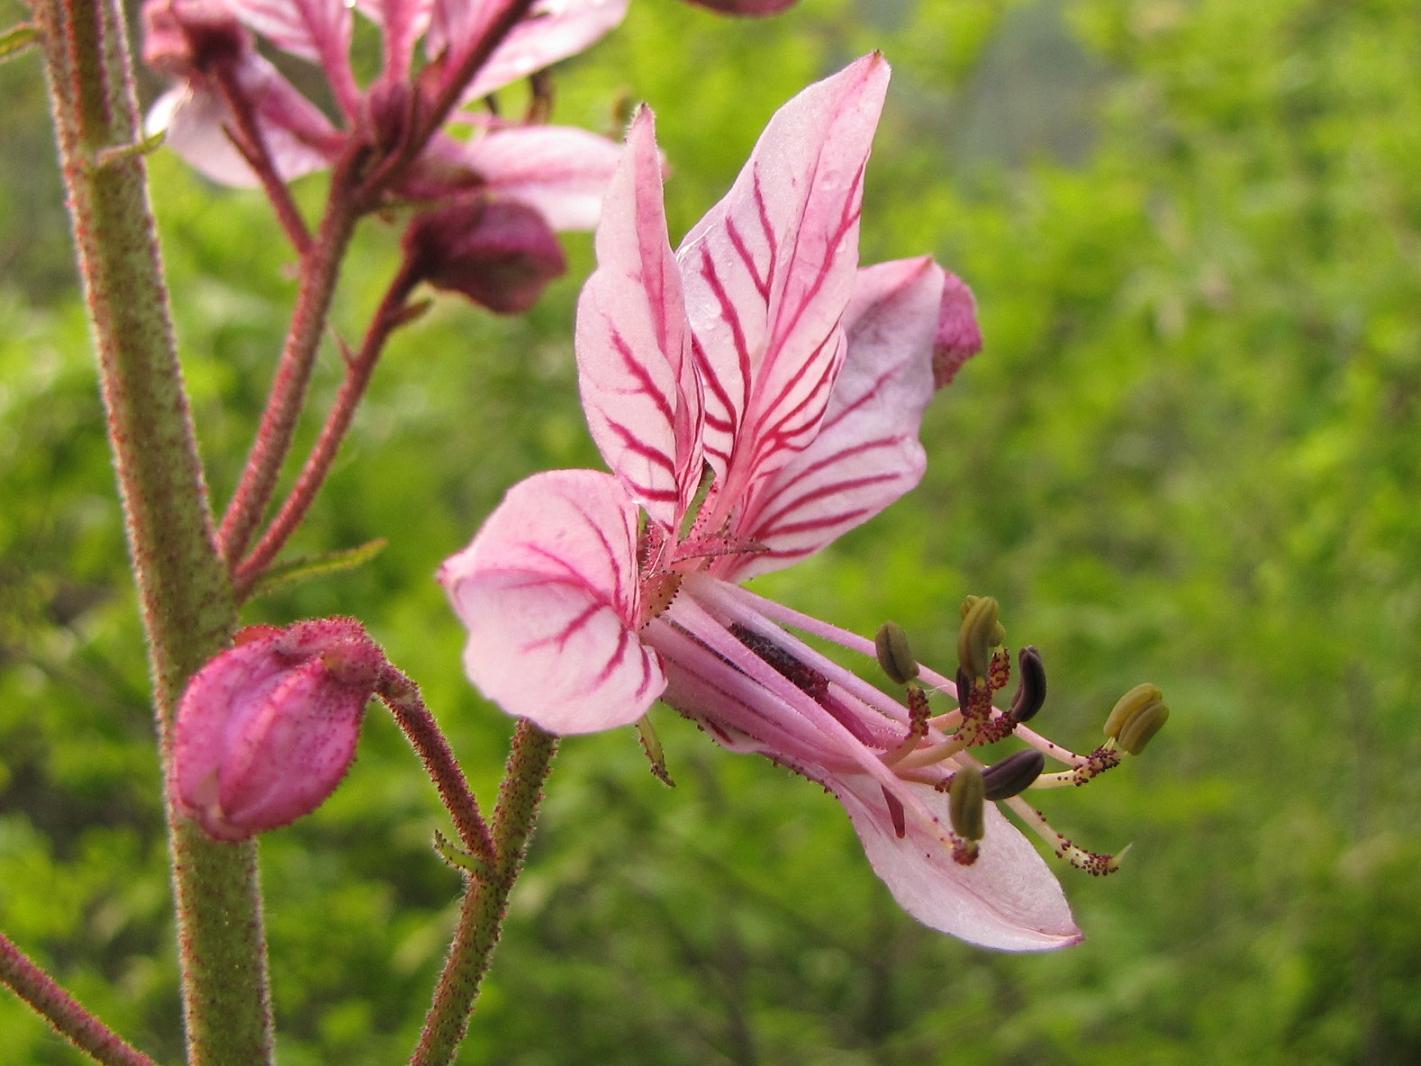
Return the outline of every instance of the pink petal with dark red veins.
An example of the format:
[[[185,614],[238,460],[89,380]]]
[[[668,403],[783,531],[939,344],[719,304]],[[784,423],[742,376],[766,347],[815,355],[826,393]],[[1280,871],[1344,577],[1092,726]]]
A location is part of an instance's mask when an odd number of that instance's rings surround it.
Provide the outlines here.
[[[402,79],[408,74],[415,41],[424,33],[429,24],[433,0],[357,0],[358,9],[382,29],[386,61],[382,78],[392,81]]]
[[[350,64],[349,54],[353,19],[345,0],[224,0],[228,7],[241,21],[280,49],[321,66],[343,111],[350,116],[356,115],[360,96]]]
[[[632,122],[623,159],[611,183],[596,240],[598,267],[584,287],[578,305],[575,340],[582,400],[592,435],[608,464],[632,496],[664,527],[675,529],[700,479],[700,396],[691,357],[679,272],[668,243],[663,204],[661,158],[656,146],[652,113],[643,107]]]
[[[556,733],[590,732],[630,723],[640,717],[666,686],[658,658],[637,639],[640,603],[636,569],[637,510],[613,477],[594,471],[560,471],[536,475],[514,486],[465,550],[445,561],[439,576],[469,634],[464,660],[469,679],[506,711]]]
[[[591,229],[597,224],[603,200],[622,153],[617,143],[579,128],[553,126],[530,126],[495,130],[465,143],[455,142],[459,161],[477,173],[494,193],[535,207],[555,230]]]
[[[955,862],[949,850],[910,818],[905,825],[906,835],[900,838],[880,783],[861,775],[825,779],[825,784],[838,796],[852,819],[870,863],[903,909],[928,926],[985,947],[1015,951],[1044,951],[1069,946],[1083,939],[1058,882],[1032,844],[989,803],[985,809],[986,831],[976,863],[966,867]],[[904,784],[947,822],[947,796],[924,784]]]
[[[253,54],[244,58],[235,71],[239,86],[252,102],[255,118],[278,174],[287,181],[328,166],[342,138],[320,111],[302,95],[263,57]],[[193,82],[169,91],[156,101],[145,122],[149,131],[166,130],[166,143],[198,171],[217,183],[238,187],[254,187],[260,184],[255,174],[229,138],[224,128],[232,125],[231,115],[222,98]]]
[[[861,270],[845,318],[849,348],[817,436],[806,450],[751,490],[736,526],[736,536],[765,546],[766,551],[725,557],[714,562],[711,570],[727,580],[739,580],[782,567],[816,551],[885,508],[920,482],[927,458],[917,437],[923,413],[933,393],[931,365],[944,273],[929,257],[875,265]]]
[[[462,94],[462,102],[475,100],[583,50],[617,26],[625,17],[629,0],[537,0],[528,16],[518,23],[486,61]],[[448,69],[456,68],[508,0],[436,0],[425,47],[432,59],[449,47]]]
[[[801,92],[774,115],[730,192],[685,239],[678,253],[705,396],[707,458],[723,481],[727,504],[733,504],[751,481],[783,465],[813,440],[843,355],[842,317],[853,288],[858,259],[858,235],[863,173],[889,77],[888,64],[876,53]]]

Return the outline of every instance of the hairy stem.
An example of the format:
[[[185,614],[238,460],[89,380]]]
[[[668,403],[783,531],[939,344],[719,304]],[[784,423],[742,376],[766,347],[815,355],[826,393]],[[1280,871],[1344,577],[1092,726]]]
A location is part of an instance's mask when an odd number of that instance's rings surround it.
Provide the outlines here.
[[[557,738],[524,720],[518,721],[494,819],[495,862],[492,876],[483,881],[468,877],[455,935],[416,1049],[411,1059],[411,1066],[440,1066],[452,1062],[465,1034],[480,986],[500,935],[510,892],[518,877],[537,815],[543,786],[556,750]]]
[[[258,431],[234,496],[224,515],[219,533],[222,556],[235,567],[265,513],[296,430],[326,323],[339,272],[358,214],[345,188],[351,166],[345,163],[336,166],[326,212],[316,238],[302,258],[299,289],[290,327]]]
[[[368,329],[360,350],[348,363],[346,377],[311,454],[276,517],[250,554],[236,569],[233,580],[238,600],[243,599],[305,517],[331,468],[389,336],[403,321],[404,302],[415,283],[415,275],[403,266],[389,288]]]
[[[378,692],[425,766],[454,822],[462,845],[466,850],[490,863],[496,863],[496,845],[480,813],[467,780],[441,730],[423,701],[418,687],[410,678],[391,667],[379,686]]]
[[[141,152],[113,151],[136,143],[138,124],[125,23],[117,0],[37,0],[33,9],[43,31],[48,82],[72,224],[98,355],[103,397],[155,683],[156,718],[165,762],[175,705],[189,677],[229,641],[236,615],[225,566],[218,553],[171,324]],[[272,1044],[265,950],[254,845],[227,846],[205,838],[167,806],[190,1060],[195,1063],[269,1062]]]
[[[30,959],[7,937],[0,935],[0,980],[49,1022],[56,1031],[75,1046],[106,1066],[154,1066],[151,1058],[135,1049],[88,1011],[72,996]]]

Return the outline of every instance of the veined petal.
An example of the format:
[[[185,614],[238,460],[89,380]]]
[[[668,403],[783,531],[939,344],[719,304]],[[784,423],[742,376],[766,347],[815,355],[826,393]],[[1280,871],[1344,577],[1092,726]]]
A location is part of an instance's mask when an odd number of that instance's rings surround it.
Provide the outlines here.
[[[571,55],[579,53],[617,26],[625,17],[629,0],[538,0],[527,17],[520,22],[498,46],[463,92],[463,102],[478,99]],[[502,8],[503,0],[435,0],[426,46],[431,59],[448,49],[450,68],[455,67]]]
[[[340,104],[347,114],[353,115],[360,95],[350,65],[349,53],[353,19],[345,0],[225,0],[226,5],[241,21],[279,48],[316,64],[323,69]]]
[[[858,235],[863,173],[889,77],[888,64],[875,52],[800,93],[774,115],[729,194],[688,234],[678,254],[685,280],[687,313],[694,333],[696,361],[704,382],[707,460],[724,480],[727,505],[733,505],[749,484],[787,462],[813,440],[844,355],[841,320],[853,288],[858,259]]]
[[[982,946],[1012,951],[1041,951],[1069,946],[1083,939],[1057,880],[1031,843],[991,804],[985,805],[986,829],[975,864],[960,866],[940,843],[909,818],[904,838],[898,836],[878,782],[863,775],[831,777],[824,782],[844,804],[873,867],[903,909],[928,926]],[[904,783],[924,803],[938,810],[944,823],[947,819],[947,796],[926,785]]]
[[[527,126],[495,130],[465,143],[457,142],[462,163],[477,172],[493,192],[536,208],[555,230],[590,229],[596,225],[608,186],[621,156],[621,148],[611,140],[578,128],[553,126]]]
[[[579,299],[575,337],[581,393],[591,433],[608,464],[632,496],[664,527],[675,528],[694,493],[701,469],[701,405],[685,319],[680,275],[667,239],[660,154],[655,143],[653,113],[643,107],[631,123],[624,155],[609,187],[603,215],[596,234],[597,269],[588,280]]]
[[[529,718],[544,729],[559,733],[590,732],[635,722],[666,687],[658,657],[637,638],[640,604],[636,567],[637,510],[614,478],[594,471],[557,471],[533,476],[513,487],[466,549],[446,561],[438,575],[469,634],[464,659],[469,678],[489,697],[513,715]]]
[[[234,72],[240,87],[252,102],[254,116],[278,175],[288,181],[328,166],[339,135],[322,113],[300,93],[264,58],[254,53],[244,58]],[[236,187],[256,187],[260,181],[225,132],[233,120],[225,103],[217,94],[194,82],[170,90],[155,102],[144,124],[150,133],[166,129],[166,142],[197,170],[218,183]]]
[[[737,537],[765,546],[766,551],[725,557],[712,563],[712,571],[729,580],[739,580],[784,566],[815,551],[885,508],[921,481],[926,458],[918,437],[923,412],[933,393],[932,359],[945,272],[929,257],[878,264],[861,270],[846,314],[847,354],[818,433],[809,447],[751,490],[737,524]]]

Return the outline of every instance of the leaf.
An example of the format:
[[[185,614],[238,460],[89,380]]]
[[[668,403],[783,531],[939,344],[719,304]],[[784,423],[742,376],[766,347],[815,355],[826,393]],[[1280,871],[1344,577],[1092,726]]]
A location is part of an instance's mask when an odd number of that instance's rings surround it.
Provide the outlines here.
[[[378,538],[355,547],[296,559],[273,567],[261,576],[255,584],[249,600],[270,594],[281,589],[334,573],[352,570],[374,559],[389,544],[385,538]]]
[[[20,23],[0,33],[0,62],[12,58],[22,53],[37,43],[40,36],[37,27],[29,23]]]

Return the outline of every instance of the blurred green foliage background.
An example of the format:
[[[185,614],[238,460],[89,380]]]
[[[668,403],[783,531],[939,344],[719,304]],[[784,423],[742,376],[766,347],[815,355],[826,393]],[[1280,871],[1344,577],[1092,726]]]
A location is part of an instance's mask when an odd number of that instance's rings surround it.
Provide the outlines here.
[[[727,755],[665,708],[655,712],[678,789],[654,781],[629,731],[566,742],[554,771],[542,825],[461,1061],[472,1064],[1087,1062],[1421,1062],[1421,751],[1415,705],[1421,690],[1421,433],[1421,9],[1411,0],[1039,0],[807,0],[786,16],[746,26],[670,0],[635,0],[624,28],[560,72],[557,119],[609,131],[619,95],[651,102],[674,174],[668,189],[674,238],[727,187],[771,111],[805,83],[878,46],[897,70],[868,177],[864,261],[931,252],[970,281],[980,301],[988,347],[929,412],[929,473],[921,489],[820,557],[756,585],[777,598],[865,633],[896,617],[928,660],[951,665],[957,600],[970,590],[999,597],[1013,642],[1041,646],[1053,681],[1043,727],[1063,743],[1089,748],[1114,697],[1142,678],[1163,684],[1175,714],[1147,754],[1082,791],[1045,796],[1047,814],[1090,847],[1137,845],[1124,872],[1101,882],[1061,869],[1087,942],[1052,957],[992,955],[925,931],[894,908],[832,799],[766,763]],[[140,1046],[171,1062],[181,1054],[174,949],[146,670],[35,57],[0,65],[0,535],[0,926]],[[598,466],[577,402],[569,331],[591,241],[571,237],[572,271],[527,318],[497,321],[449,298],[395,340],[335,473],[294,552],[391,540],[372,566],[251,604],[247,622],[355,613],[422,684],[487,803],[495,789],[511,723],[469,688],[458,665],[462,635],[431,576],[516,479],[546,467]],[[282,1063],[401,1062],[413,1042],[454,916],[458,880],[428,848],[442,810],[396,729],[372,713],[351,778],[319,813],[265,839],[262,853]],[[152,170],[188,379],[215,500],[229,496],[271,372],[292,294],[290,254],[259,197],[208,187],[166,152]],[[356,336],[393,267],[396,228],[367,225],[339,293],[337,327]],[[0,1060],[65,1064],[77,1058],[14,998],[0,995]],[[319,373],[314,410],[323,411],[340,377],[333,345]]]

